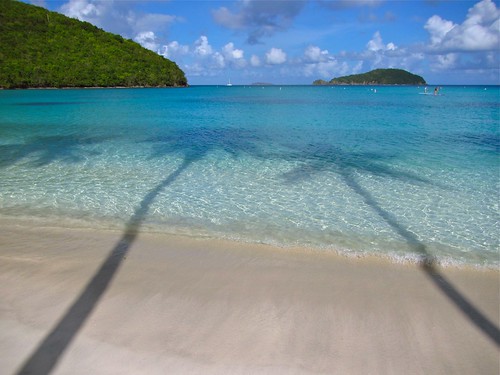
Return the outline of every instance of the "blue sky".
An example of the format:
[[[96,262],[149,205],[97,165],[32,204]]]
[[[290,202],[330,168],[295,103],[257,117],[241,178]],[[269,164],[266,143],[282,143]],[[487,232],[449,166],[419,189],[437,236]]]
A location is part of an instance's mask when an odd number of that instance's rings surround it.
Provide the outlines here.
[[[328,80],[339,76],[364,72],[377,68],[401,68],[423,76],[429,84],[500,84],[500,8],[494,0],[469,1],[453,0],[406,0],[398,1],[376,0],[237,0],[229,1],[191,0],[136,1],[132,0],[24,0],[73,17],[90,22],[103,29],[136,41],[144,46],[174,61],[184,70],[190,84],[224,84],[230,79],[233,84],[248,84],[256,82],[268,82],[278,84],[309,84],[316,79]]]

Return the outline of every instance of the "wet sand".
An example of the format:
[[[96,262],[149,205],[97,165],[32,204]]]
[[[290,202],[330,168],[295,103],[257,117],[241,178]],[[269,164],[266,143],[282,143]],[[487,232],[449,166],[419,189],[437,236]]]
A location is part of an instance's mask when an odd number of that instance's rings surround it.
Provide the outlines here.
[[[67,374],[427,374],[499,374],[499,271],[397,265],[378,258],[351,259],[304,249],[285,249],[220,241],[148,234],[28,227],[2,222],[0,226],[0,373]]]

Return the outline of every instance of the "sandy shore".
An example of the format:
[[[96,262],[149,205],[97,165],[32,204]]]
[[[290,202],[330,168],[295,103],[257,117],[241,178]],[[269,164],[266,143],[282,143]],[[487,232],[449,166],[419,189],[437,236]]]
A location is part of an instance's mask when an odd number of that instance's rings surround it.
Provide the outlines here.
[[[419,266],[397,265],[376,259],[350,259],[297,249],[280,249],[227,242],[152,235],[22,227],[3,223],[0,227],[0,373],[71,374],[404,374],[499,374],[499,272],[456,269],[432,269]]]

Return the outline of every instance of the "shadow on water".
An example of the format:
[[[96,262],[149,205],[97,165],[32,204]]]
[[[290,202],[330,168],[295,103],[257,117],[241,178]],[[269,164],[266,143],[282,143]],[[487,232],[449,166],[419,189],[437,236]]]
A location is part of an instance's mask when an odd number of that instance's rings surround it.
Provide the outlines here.
[[[140,227],[145,218],[154,199],[161,191],[176,180],[179,176],[194,160],[186,159],[176,170],[146,195],[128,222],[121,238],[105,259],[101,266],[62,318],[40,344],[36,350],[27,360],[17,374],[49,374],[53,369],[64,352],[75,337],[96,306],[111,282],[138,235]]]
[[[355,193],[363,199],[364,203],[368,206],[394,230],[398,235],[404,239],[411,250],[420,256],[420,267],[426,275],[433,283],[463,314],[473,324],[487,337],[500,347],[500,330],[454,287],[452,283],[441,274],[436,264],[436,260],[428,251],[424,243],[422,243],[414,233],[407,229],[398,221],[396,217],[381,206],[369,191],[364,188],[356,181],[355,172],[365,173],[395,179],[414,184],[430,183],[431,182],[412,174],[395,170],[380,163],[384,159],[376,155],[353,153],[347,153],[338,148],[326,145],[311,145],[293,157],[304,161],[302,165],[283,175],[287,183],[294,183],[325,170],[333,171],[341,176],[345,184]]]
[[[78,297],[55,326],[38,346],[31,356],[26,360],[17,374],[33,374],[42,375],[49,374],[55,367],[105,293],[138,235],[153,202],[162,191],[177,180],[188,167],[206,157],[209,152],[220,150],[236,157],[243,153],[248,153],[255,157],[261,156],[256,145],[257,137],[253,134],[230,129],[197,129],[174,132],[169,135],[147,139],[146,142],[154,144],[152,158],[173,154],[181,156],[182,162],[178,168],[145,195],[127,224],[122,236]],[[347,153],[330,146],[311,147],[312,148],[280,156],[284,158],[303,161],[302,165],[283,176],[288,183],[294,183],[324,170],[332,170],[340,175],[349,188],[358,195],[396,232],[405,240],[413,251],[421,255],[421,268],[432,281],[462,312],[473,323],[498,346],[500,342],[500,334],[498,328],[477,310],[437,269],[434,258],[429,254],[424,244],[410,231],[400,224],[391,213],[383,209],[374,197],[355,180],[354,171],[385,177],[401,179],[406,182],[421,184],[430,182],[413,174],[399,172],[383,165],[382,158],[375,155]]]
[[[58,161],[69,163],[76,163],[84,161],[86,157],[98,155],[96,152],[86,151],[84,147],[93,145],[107,141],[110,138],[102,137],[82,137],[74,135],[63,135],[59,136],[43,136],[35,137],[23,143],[0,145],[0,167],[7,167],[27,159],[27,164],[32,167],[43,167],[51,163]]]
[[[68,105],[77,105],[86,104],[89,102],[69,101],[53,101],[51,102],[23,102],[13,103],[13,105],[18,106],[54,106],[59,105],[63,106]]]
[[[22,375],[30,374],[43,375],[48,374],[54,369],[61,357],[74,339],[95,308],[106,291],[138,235],[142,224],[146,218],[152,203],[159,194],[167,187],[176,181],[183,172],[191,165],[201,160],[210,152],[217,149],[221,149],[236,157],[243,152],[256,151],[256,147],[252,143],[252,137],[246,137],[231,130],[219,129],[215,130],[207,129],[200,129],[196,131],[185,131],[174,133],[170,137],[155,138],[147,141],[155,143],[155,151],[152,157],[162,157],[169,153],[176,153],[182,155],[182,164],[173,172],[145,195],[140,204],[128,222],[121,238],[110,252],[100,267],[78,297],[57,324],[44,339],[30,357],[26,360],[17,374]]]
[[[196,128],[179,131],[175,131],[165,135],[160,135],[146,139],[144,142],[153,144],[153,153],[151,158],[160,158],[170,154],[180,154],[187,158],[192,156],[199,157],[203,157],[208,153],[212,151],[223,151],[235,158],[244,153],[256,156],[260,156],[257,145],[259,138],[254,132],[241,129],[223,128]]]

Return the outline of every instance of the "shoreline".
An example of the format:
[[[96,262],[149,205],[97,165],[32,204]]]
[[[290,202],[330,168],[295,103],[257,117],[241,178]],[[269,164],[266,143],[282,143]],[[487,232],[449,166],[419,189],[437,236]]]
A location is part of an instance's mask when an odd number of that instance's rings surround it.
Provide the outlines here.
[[[8,88],[0,87],[0,90],[12,91],[19,90],[75,90],[104,89],[143,89],[156,88],[160,89],[171,88],[188,88],[192,85],[174,85],[168,86],[163,86],[76,86],[48,87],[16,87]]]
[[[475,264],[455,259],[446,258],[438,259],[424,253],[410,252],[404,254],[368,252],[363,250],[343,248],[318,246],[302,244],[292,244],[256,241],[250,238],[240,238],[212,235],[210,233],[164,232],[157,230],[153,227],[146,226],[139,229],[142,235],[151,237],[189,239],[195,241],[222,242],[237,246],[260,247],[267,247],[273,251],[298,252],[306,254],[316,254],[348,259],[363,261],[372,259],[381,262],[396,265],[421,267],[432,258],[432,263],[444,269],[468,270],[482,272],[494,271],[498,270],[498,266],[494,264]],[[118,236],[126,230],[126,223],[122,226],[94,227],[90,226],[84,221],[74,220],[71,225],[63,226],[60,219],[53,218],[25,217],[0,216],[0,227],[9,228],[29,228],[34,227],[49,231],[74,231],[98,233],[109,236]]]
[[[499,271],[393,264],[375,257],[354,259],[333,254],[215,240],[149,234],[136,231],[107,233],[93,230],[45,228],[2,225],[0,231],[0,291],[0,368],[8,374],[37,369],[35,373],[74,374],[140,373],[161,374],[167,369],[170,373],[239,374],[381,373],[494,373],[498,371]]]

